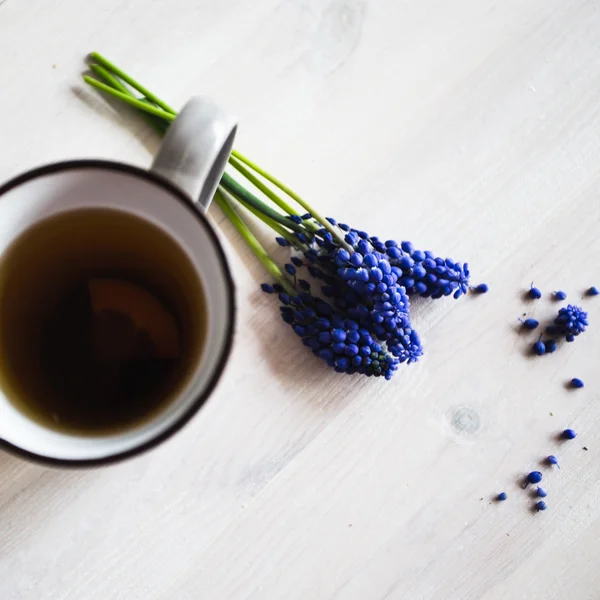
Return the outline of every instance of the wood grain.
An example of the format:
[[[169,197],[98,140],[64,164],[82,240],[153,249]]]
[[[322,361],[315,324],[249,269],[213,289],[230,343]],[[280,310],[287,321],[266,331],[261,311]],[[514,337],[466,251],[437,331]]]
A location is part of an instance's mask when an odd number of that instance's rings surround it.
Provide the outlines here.
[[[278,319],[274,302],[256,290],[263,274],[226,222],[221,229],[236,276],[240,313],[234,353],[224,379],[207,407],[175,438],[147,455],[110,468],[76,472],[46,469],[0,454],[0,599],[5,600],[255,600],[497,600],[501,599],[596,600],[600,597],[600,374],[598,367],[600,301],[580,298],[587,287],[600,284],[600,9],[593,0],[256,0],[252,3],[239,0],[101,0],[8,0],[0,5],[1,147],[0,181],[42,163],[76,157],[105,157],[147,166],[159,143],[142,123],[82,86],[79,77],[88,51],[101,51],[178,107],[195,92],[213,96],[238,115],[241,124],[237,147],[314,200],[325,212],[384,237],[412,240],[418,246],[471,263],[475,280],[491,284],[488,296],[414,303],[414,319],[427,347],[421,363],[402,370],[392,382],[354,379],[332,374],[311,357]],[[560,288],[590,309],[591,331],[543,360],[526,355],[533,337],[518,334],[516,319],[524,313],[545,321],[558,307],[546,297],[536,303],[523,302],[522,294],[532,280],[545,292]],[[521,477],[552,452],[561,458],[561,471],[543,469],[550,510],[534,515],[532,497],[519,487]],[[555,434],[570,425],[581,433],[573,443],[558,444]],[[572,393],[563,384],[576,375],[587,383],[584,389]],[[502,489],[510,496],[502,505],[491,500]]]

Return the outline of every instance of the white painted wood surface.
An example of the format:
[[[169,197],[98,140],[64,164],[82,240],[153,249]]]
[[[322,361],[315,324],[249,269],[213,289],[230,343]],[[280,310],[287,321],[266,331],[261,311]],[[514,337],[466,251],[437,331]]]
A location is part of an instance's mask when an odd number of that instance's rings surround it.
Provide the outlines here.
[[[516,320],[523,312],[546,319],[557,309],[547,297],[534,304],[524,304],[521,294],[533,279],[545,293],[561,287],[576,301],[587,286],[600,283],[600,7],[594,0],[221,0],[6,0],[0,7],[0,153],[0,181],[41,163],[76,157],[107,157],[146,166],[157,146],[155,136],[136,119],[115,109],[79,82],[86,52],[100,50],[178,107],[193,93],[211,94],[239,116],[241,124],[237,146],[333,215],[384,237],[412,240],[417,245],[471,263],[475,280],[490,282],[488,296],[414,303],[414,319],[427,347],[421,363],[402,370],[392,382],[352,379],[331,373],[314,360],[280,321],[273,300],[256,291],[262,272],[227,224],[222,227],[237,280],[240,311],[236,345],[228,370],[210,403],[179,435],[155,451],[120,465],[92,471],[53,471],[0,454],[0,599],[5,600],[263,600],[521,600],[594,600],[600,598],[600,300],[584,300],[593,326],[581,339],[540,360],[524,356],[532,337],[517,336]],[[562,471],[544,470],[550,510],[542,514],[531,513],[532,498],[518,487],[518,479],[551,452],[560,456]],[[554,435],[568,425],[581,432],[573,443],[557,444]],[[563,383],[575,375],[587,382],[584,390],[569,392]],[[510,496],[502,505],[490,501],[502,489]]]

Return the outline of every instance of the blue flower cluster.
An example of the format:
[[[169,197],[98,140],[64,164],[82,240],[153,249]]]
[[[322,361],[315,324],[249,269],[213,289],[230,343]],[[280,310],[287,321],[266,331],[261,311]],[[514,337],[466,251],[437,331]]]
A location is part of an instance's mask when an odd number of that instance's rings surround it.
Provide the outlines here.
[[[353,253],[377,252],[385,257],[391,266],[395,267],[399,285],[405,288],[407,294],[436,299],[452,295],[457,299],[468,291],[470,273],[467,263],[456,262],[448,258],[436,257],[432,251],[415,250],[413,244],[407,241],[399,243],[393,240],[382,241],[376,236],[371,236],[366,232],[354,229],[345,224],[339,224],[332,218],[326,219],[333,225],[337,225],[345,234],[345,241],[352,249]],[[320,248],[319,253],[321,257],[326,257],[341,246],[326,229],[322,228],[312,233],[312,241],[304,232],[293,232],[299,244],[312,248],[315,244]],[[283,246],[289,245],[285,238],[277,237],[277,242]],[[311,215],[304,215],[304,219]]]
[[[351,374],[357,373],[369,376],[384,377],[389,380],[396,371],[399,360],[391,355],[373,336],[369,330],[361,327],[357,321],[338,312],[326,301],[310,294],[310,284],[302,279],[304,291],[291,296],[278,285],[263,284],[262,289],[267,292],[277,292],[282,305],[280,309],[283,320],[291,326],[296,334],[302,338],[304,345],[310,348],[314,354],[322,359],[337,372]]]
[[[574,341],[575,337],[583,333],[588,325],[588,313],[581,308],[575,305],[568,305],[558,310],[558,315],[555,319],[553,325],[547,327],[547,333],[565,336],[566,341],[570,342]]]
[[[453,295],[456,299],[468,292],[469,280],[468,265],[437,257],[432,252],[416,250],[410,242],[382,241],[375,236],[329,219],[330,223],[344,231],[344,246],[325,228],[316,226],[308,214],[294,219],[297,224],[308,221],[306,231],[294,231],[295,241],[292,245],[303,254],[304,260],[294,256],[284,269],[294,280],[295,295],[280,293],[283,318],[313,351],[339,372],[384,376],[389,379],[400,363],[416,362],[423,353],[420,337],[410,323],[409,294],[433,298]],[[321,299],[311,294],[309,281],[296,278],[299,267],[306,267],[311,276],[320,281]],[[283,291],[277,287],[264,284],[264,291]],[[291,245],[286,239],[280,237],[275,240],[282,246]]]
[[[327,253],[318,253],[313,250],[306,251],[305,256],[311,264],[308,271],[316,278],[325,282],[321,289],[324,296],[332,299],[335,307],[345,312],[363,327],[368,329],[380,340],[385,342],[390,352],[402,362],[414,363],[422,354],[422,347],[418,334],[412,327],[410,321],[408,297],[404,288],[398,282],[399,276],[398,269],[391,266],[385,255],[371,250],[364,244],[359,243],[356,250],[351,254],[346,250],[338,246]]]
[[[370,250],[385,255],[391,266],[399,268],[398,284],[404,287],[409,295],[418,295],[435,299],[451,295],[457,298],[467,293],[469,285],[469,269],[467,263],[462,264],[451,259],[438,257],[431,251],[422,251],[414,248],[413,244],[407,241],[399,243],[393,240],[382,241],[376,236],[371,236],[366,232],[354,229],[344,224],[339,224],[340,229],[346,232],[345,240],[356,252],[360,241],[368,244]],[[323,237],[323,246],[327,249],[334,242]],[[325,230],[316,231],[317,236],[324,235]],[[332,224],[336,224],[335,219],[327,219]]]

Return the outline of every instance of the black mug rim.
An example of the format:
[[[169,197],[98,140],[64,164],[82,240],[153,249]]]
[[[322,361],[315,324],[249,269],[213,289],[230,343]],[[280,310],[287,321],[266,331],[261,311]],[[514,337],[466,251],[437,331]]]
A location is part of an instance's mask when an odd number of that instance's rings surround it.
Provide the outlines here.
[[[206,217],[198,210],[190,198],[183,191],[161,175],[129,164],[106,160],[92,159],[79,159],[54,163],[38,167],[16,176],[0,186],[0,201],[8,191],[34,179],[59,172],[86,169],[94,169],[124,173],[142,178],[153,184],[163,188],[184,205],[198,222],[214,245],[224,276],[229,302],[228,321],[225,342],[214,371],[207,384],[177,421],[158,435],[134,448],[105,457],[93,459],[63,459],[46,456],[31,452],[0,438],[0,450],[5,450],[19,457],[50,466],[75,467],[91,467],[112,464],[141,454],[159,445],[184,427],[206,402],[216,387],[223,373],[232,350],[235,327],[236,308],[235,285],[225,253],[216,233]]]

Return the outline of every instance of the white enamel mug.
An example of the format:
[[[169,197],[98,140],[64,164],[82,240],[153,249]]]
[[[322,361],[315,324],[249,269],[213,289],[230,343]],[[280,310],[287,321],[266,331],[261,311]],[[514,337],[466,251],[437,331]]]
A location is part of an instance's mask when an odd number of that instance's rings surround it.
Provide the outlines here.
[[[186,383],[176,397],[156,416],[130,429],[107,435],[91,435],[66,433],[47,428],[30,418],[0,389],[0,446],[19,455],[47,463],[70,466],[98,465],[115,461],[140,453],[160,443],[177,431],[200,409],[215,387],[225,367],[232,345],[235,316],[234,286],[224,252],[213,229],[204,215],[211,201],[231,151],[236,129],[236,122],[208,98],[192,98],[172,124],[149,171],[115,162],[88,160],[69,161],[38,168],[21,175],[0,187],[0,255],[27,229],[53,215],[83,208],[105,208],[119,210],[151,222],[172,238],[189,258],[203,287],[207,320],[203,350]]]

